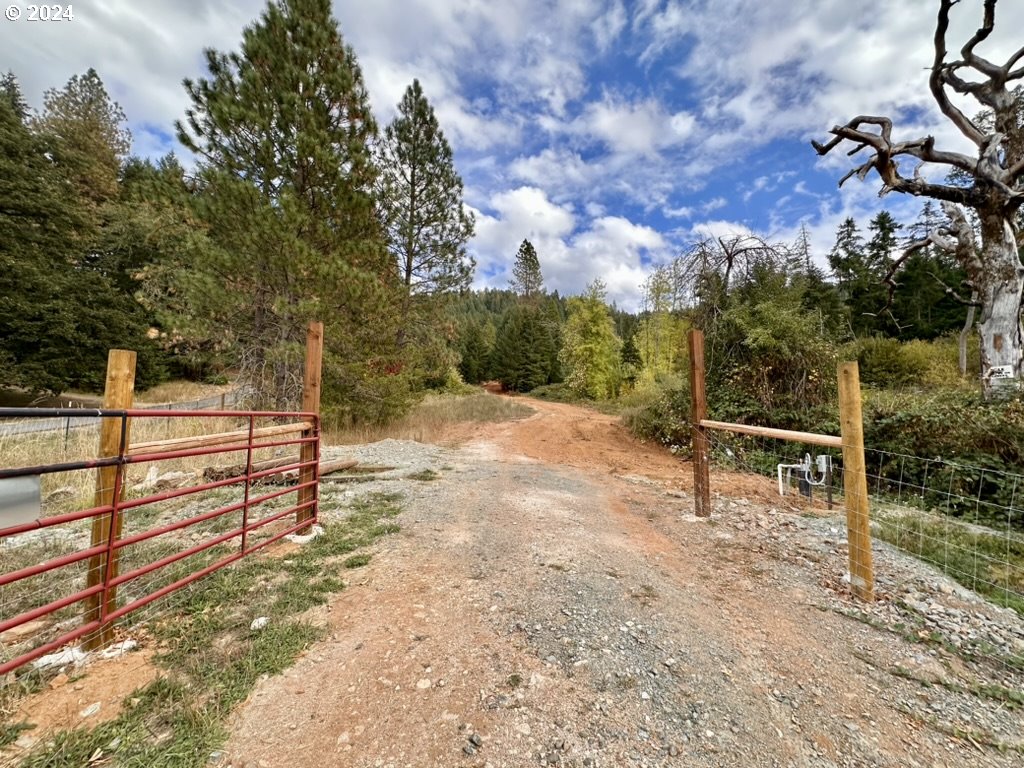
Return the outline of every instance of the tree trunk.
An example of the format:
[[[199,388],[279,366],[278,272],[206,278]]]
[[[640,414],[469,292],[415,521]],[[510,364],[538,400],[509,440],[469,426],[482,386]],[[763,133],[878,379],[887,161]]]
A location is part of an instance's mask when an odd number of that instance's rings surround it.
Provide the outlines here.
[[[986,397],[996,397],[1016,390],[1020,387],[1024,357],[1024,328],[1021,321],[1021,303],[1024,292],[1024,267],[1021,263],[1011,222],[1001,215],[982,216],[982,249],[980,274],[970,275],[980,298],[981,307],[979,329],[981,340],[981,367],[982,383]]]
[[[959,371],[961,377],[966,377],[967,373],[967,360],[968,356],[967,345],[971,331],[974,325],[976,313],[976,306],[972,305],[968,309],[967,315],[965,323],[959,336]],[[976,290],[972,295],[971,301],[976,302],[978,298]]]

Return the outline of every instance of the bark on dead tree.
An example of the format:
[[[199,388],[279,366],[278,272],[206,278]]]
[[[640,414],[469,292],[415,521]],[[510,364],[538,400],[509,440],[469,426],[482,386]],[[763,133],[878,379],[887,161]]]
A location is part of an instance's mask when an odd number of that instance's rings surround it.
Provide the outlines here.
[[[830,130],[833,138],[826,143],[811,142],[818,154],[823,156],[845,142],[852,142],[851,156],[869,148],[871,157],[840,179],[840,186],[853,176],[863,181],[874,169],[884,183],[880,195],[893,191],[941,200],[951,223],[928,236],[930,241],[954,254],[967,273],[970,293],[977,297],[983,385],[988,396],[1020,387],[1024,369],[1024,329],[1021,317],[1024,271],[1019,252],[1021,244],[1019,213],[1024,200],[1024,95],[1010,84],[1024,79],[1024,46],[1016,51],[1001,66],[989,61],[975,51],[993,32],[997,0],[983,0],[983,22],[954,61],[947,61],[946,37],[951,10],[960,0],[940,0],[934,40],[934,59],[929,80],[931,94],[942,112],[976,148],[976,156],[938,149],[932,136],[899,142],[892,140],[892,121],[886,117],[862,115]],[[949,92],[974,98],[992,117],[990,129],[967,117],[950,99]],[[922,166],[931,164],[962,172],[972,182],[967,186],[930,182],[921,172]],[[964,207],[976,211],[980,224],[979,237],[968,223]],[[911,178],[901,171],[900,158],[916,159]]]

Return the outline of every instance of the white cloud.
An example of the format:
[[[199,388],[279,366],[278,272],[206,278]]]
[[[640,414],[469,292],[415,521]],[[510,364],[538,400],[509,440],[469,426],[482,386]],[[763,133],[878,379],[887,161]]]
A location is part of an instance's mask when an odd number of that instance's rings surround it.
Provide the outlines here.
[[[897,114],[909,108],[928,117],[913,129],[962,144],[933,105],[927,89],[926,70],[933,58],[931,30],[937,4],[920,0],[898,3],[874,0],[852,5],[844,0],[794,0],[784,3],[767,3],[757,0],[703,0],[694,3],[671,0],[644,24],[650,38],[644,55],[648,61],[676,54],[679,44],[692,44],[677,72],[701,92],[702,111],[699,117],[712,130],[706,147],[722,159],[744,146],[752,147],[791,133],[822,136],[829,126],[858,114]],[[996,33],[984,45],[998,61],[1020,45],[1018,30],[1024,27],[1024,5],[999,4]],[[958,45],[969,37],[980,21],[979,3],[954,7],[948,39]]]
[[[655,157],[661,149],[680,145],[692,135],[696,122],[693,115],[684,111],[669,113],[658,100],[651,98],[630,102],[607,92],[601,101],[589,104],[580,118],[576,121],[575,130],[578,134],[600,140],[614,154],[635,155]]]
[[[728,202],[726,198],[720,196],[704,202],[697,206],[685,206],[678,208],[665,208],[662,213],[669,218],[676,218],[687,219],[692,218],[697,215],[707,215],[728,205]]]
[[[595,278],[600,277],[608,284],[609,299],[634,310],[639,303],[639,288],[651,264],[663,261],[671,254],[673,246],[661,233],[620,216],[597,215],[581,228],[577,228],[578,218],[570,207],[553,203],[542,190],[532,187],[521,187],[509,192],[498,193],[492,197],[486,211],[476,210],[477,228],[471,247],[480,267],[477,278],[478,286],[505,287],[509,284],[511,263],[521,241],[528,238],[536,248],[547,288],[569,294],[578,293]],[[596,206],[588,211],[588,215],[600,214]]]
[[[594,177],[595,168],[584,161],[579,153],[568,149],[547,147],[536,155],[529,157],[519,157],[510,163],[509,170],[513,177],[547,189],[554,195],[574,194],[590,185]]]
[[[599,51],[604,53],[615,43],[626,26],[627,20],[626,8],[620,0],[616,0],[608,11],[595,20],[592,26],[595,42]]]
[[[747,231],[754,226],[788,239],[807,221],[816,251],[827,251],[839,222],[849,214],[864,220],[878,210],[877,180],[851,181],[841,193],[818,194],[807,180],[818,170],[837,180],[855,162],[841,152],[818,160],[806,141],[860,112],[895,116],[897,139],[933,133],[941,145],[963,147],[964,141],[934,107],[927,89],[935,0],[865,0],[856,6],[843,0],[561,0],[509,0],[499,3],[476,0],[333,0],[344,38],[357,52],[375,113],[384,125],[411,79],[419,78],[456,153],[457,166],[467,182],[466,199],[479,213],[475,244],[485,279],[499,279],[523,237],[534,238],[555,287],[573,292],[601,273],[625,303],[643,271],[695,232]],[[203,47],[237,51],[243,28],[258,16],[266,0],[152,0],[143,4],[111,0],[76,8],[76,21],[63,25],[0,24],[0,46],[34,106],[40,106],[43,89],[62,86],[70,76],[94,66],[129,116],[137,152],[156,156],[175,144],[167,141],[188,103],[180,80],[204,74]],[[1024,2],[998,5],[996,31],[980,50],[997,61],[1020,45]],[[956,4],[949,39],[954,52],[980,22],[980,2]],[[919,201],[890,197],[883,204],[912,218]],[[787,157],[760,151],[777,139],[788,142]],[[668,219],[687,228],[656,232]]]
[[[229,0],[211,4],[198,0],[140,5],[130,0],[108,0],[104,3],[74,4],[75,19],[58,23],[0,22],[0,48],[4,53],[4,69],[10,68],[18,76],[29,104],[40,109],[44,90],[63,87],[70,77],[95,67],[113,98],[121,104],[132,123],[133,133],[140,134],[139,125],[144,123],[172,133],[174,120],[183,118],[188,99],[181,80],[202,74],[202,47],[236,48],[243,28],[260,11],[260,0]]]

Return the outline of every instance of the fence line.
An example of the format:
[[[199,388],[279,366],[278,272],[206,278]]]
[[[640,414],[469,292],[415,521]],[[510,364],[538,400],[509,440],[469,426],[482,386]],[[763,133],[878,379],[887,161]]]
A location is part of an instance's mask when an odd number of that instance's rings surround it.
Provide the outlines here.
[[[873,621],[887,615],[891,629],[927,643],[953,648],[963,657],[1000,673],[998,685],[1012,691],[1021,687],[1024,661],[1024,476],[940,459],[909,456],[865,448],[856,362],[839,367],[841,438],[706,420],[706,404],[696,402],[703,397],[702,341],[699,331],[691,331],[692,366],[701,380],[693,389],[693,408],[695,514],[710,510],[710,465],[712,461],[778,478],[781,494],[795,471],[799,488],[811,504],[815,487],[823,489],[829,509],[834,498],[841,500],[846,510],[846,553],[849,561],[845,577],[860,604],[844,609]],[[956,589],[940,582],[939,593],[954,592],[950,600],[936,600],[928,570],[884,548],[880,577],[887,588],[883,605],[874,606],[874,542],[885,542],[931,566],[971,592],[956,594]],[[810,455],[820,447],[842,450],[835,469],[831,455],[817,469]],[[1014,610],[1002,615],[978,602],[976,595],[993,604]],[[822,538],[834,537],[834,528]]]
[[[693,328],[688,333],[691,379],[691,402],[695,511],[697,518],[710,516],[709,436],[713,430],[754,435],[841,448],[844,462],[844,490],[849,546],[849,575],[852,588],[859,598],[868,602],[873,600],[874,580],[869,515],[859,375],[857,362],[839,364],[838,373],[841,437],[707,420],[704,351],[704,337],[702,331]]]
[[[93,414],[97,409],[82,408],[80,409],[58,409],[68,411],[68,415],[60,418],[30,418],[26,416],[8,421],[0,425],[0,437],[4,437],[50,431],[63,431],[98,426],[102,420]],[[139,410],[199,411],[217,409],[221,410],[230,409],[244,402],[248,394],[245,390],[240,389],[207,398],[167,404],[145,405],[138,406]],[[19,409],[26,412],[34,410],[54,410],[52,409]]]

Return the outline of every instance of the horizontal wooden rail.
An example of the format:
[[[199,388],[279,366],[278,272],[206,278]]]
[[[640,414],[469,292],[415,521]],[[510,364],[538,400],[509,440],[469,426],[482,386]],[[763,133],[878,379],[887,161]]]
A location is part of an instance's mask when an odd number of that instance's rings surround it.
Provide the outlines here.
[[[248,443],[250,435],[249,429],[231,432],[219,433],[195,437],[178,438],[139,443],[130,446],[127,452],[128,456],[142,456],[174,450],[187,450],[227,444],[238,442]],[[259,428],[252,431],[252,439],[305,432],[313,428],[313,423],[306,421],[288,424]]]
[[[843,442],[841,437],[812,433],[764,427],[707,420],[701,420],[699,424],[703,428],[784,440],[835,448],[843,448]]]

